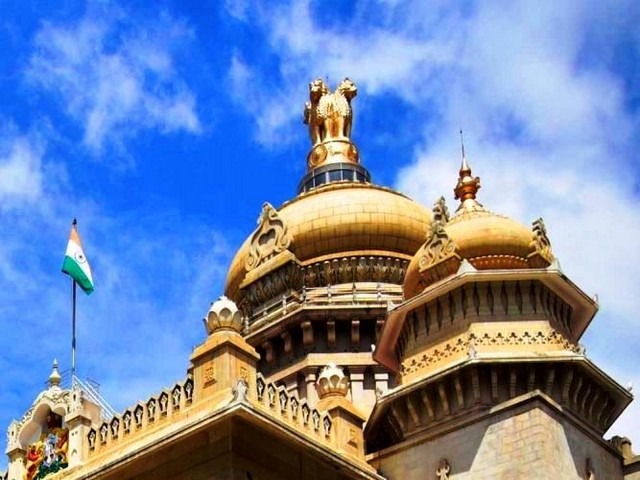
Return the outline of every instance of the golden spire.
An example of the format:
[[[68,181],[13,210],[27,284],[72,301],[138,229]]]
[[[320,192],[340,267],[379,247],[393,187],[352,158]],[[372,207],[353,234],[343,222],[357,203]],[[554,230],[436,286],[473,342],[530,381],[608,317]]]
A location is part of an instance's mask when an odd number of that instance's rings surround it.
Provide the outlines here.
[[[462,157],[462,161],[457,184],[454,190],[456,200],[458,199],[462,202],[456,211],[467,210],[476,210],[483,209],[482,205],[476,201],[476,195],[481,186],[479,177],[474,177],[470,167],[466,159],[462,130],[460,130]]]

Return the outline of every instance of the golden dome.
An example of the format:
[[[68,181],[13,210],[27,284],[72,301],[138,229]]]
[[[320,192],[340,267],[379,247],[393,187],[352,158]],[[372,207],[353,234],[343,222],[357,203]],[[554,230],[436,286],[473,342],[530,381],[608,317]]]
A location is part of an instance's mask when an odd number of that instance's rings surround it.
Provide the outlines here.
[[[420,248],[409,264],[403,285],[405,299],[411,298],[433,283],[456,273],[465,259],[476,270],[541,268],[549,266],[553,258],[550,245],[542,219],[535,220],[532,228],[528,228],[520,223],[507,217],[493,213],[484,208],[476,199],[477,192],[480,187],[480,178],[471,176],[471,170],[464,157],[459,178],[454,193],[461,202],[454,217],[450,218],[443,197],[434,206],[434,220],[427,240]]]
[[[275,246],[280,234],[285,249],[292,253],[298,262],[305,264],[338,256],[392,254],[397,257],[409,260],[423,243],[430,224],[431,213],[427,209],[401,194],[390,189],[364,183],[340,182],[327,184],[304,193],[286,203],[277,211],[271,207],[270,216],[273,228],[259,227],[242,245],[232,262],[228,273],[225,291],[227,296],[234,300],[249,269],[256,263],[252,259],[262,256],[266,259],[273,248],[262,248],[260,242]],[[256,236],[262,229],[265,233],[263,242]]]

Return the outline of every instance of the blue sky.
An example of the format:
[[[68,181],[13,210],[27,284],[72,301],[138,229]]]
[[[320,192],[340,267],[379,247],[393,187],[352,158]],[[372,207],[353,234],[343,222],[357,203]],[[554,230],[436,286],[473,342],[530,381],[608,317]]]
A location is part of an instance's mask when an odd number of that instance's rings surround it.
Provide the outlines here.
[[[464,128],[468,160],[483,183],[479,199],[490,209],[527,223],[544,216],[555,253],[567,275],[590,294],[598,294],[602,309],[583,339],[589,357],[624,385],[633,381],[640,389],[639,281],[640,259],[634,242],[640,232],[638,149],[640,145],[640,8],[634,0],[540,2],[536,1],[418,1],[292,2],[78,2],[0,2],[0,310],[0,366],[4,380],[0,402],[0,431],[29,407],[46,380],[54,356],[64,369],[70,366],[70,285],[60,270],[71,220],[75,216],[93,272],[97,291],[78,301],[78,372],[100,382],[104,394],[119,411],[184,377],[192,347],[205,339],[201,319],[209,304],[222,293],[226,269],[236,249],[253,228],[264,200],[276,206],[295,195],[309,145],[301,118],[309,80],[323,76],[333,86],[347,75],[360,87],[355,106],[354,138],[376,183],[396,187],[428,207],[443,193],[451,206],[459,161],[458,128]],[[640,429],[640,404],[630,407],[610,433],[630,435]]]

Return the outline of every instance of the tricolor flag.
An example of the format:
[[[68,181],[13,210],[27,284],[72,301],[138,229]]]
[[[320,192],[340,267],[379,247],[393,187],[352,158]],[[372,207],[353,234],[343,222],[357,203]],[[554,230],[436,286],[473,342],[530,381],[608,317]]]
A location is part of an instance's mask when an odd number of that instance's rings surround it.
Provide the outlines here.
[[[87,295],[93,292],[94,288],[90,267],[88,262],[84,254],[79,236],[76,229],[76,221],[74,220],[70,235],[62,268],[62,272],[70,275],[73,279]]]

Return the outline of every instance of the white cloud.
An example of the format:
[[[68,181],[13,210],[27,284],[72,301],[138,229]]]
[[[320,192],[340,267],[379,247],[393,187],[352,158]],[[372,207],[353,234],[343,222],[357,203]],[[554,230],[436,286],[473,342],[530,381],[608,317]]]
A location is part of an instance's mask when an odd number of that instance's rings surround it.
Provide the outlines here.
[[[77,23],[69,25],[44,24],[35,39],[35,50],[29,62],[27,77],[31,84],[55,95],[69,116],[81,125],[83,132],[83,144],[98,154],[107,143],[121,147],[124,140],[146,129],[157,129],[163,132],[183,131],[197,133],[201,130],[195,97],[175,66],[176,57],[183,43],[188,42],[192,34],[184,24],[163,13],[142,23],[130,23],[126,14],[110,15],[93,10]]]
[[[34,140],[24,136],[11,136],[0,139],[0,209],[6,208],[17,203],[26,202],[31,203],[39,200],[43,190],[43,173],[41,164],[42,148]]]

